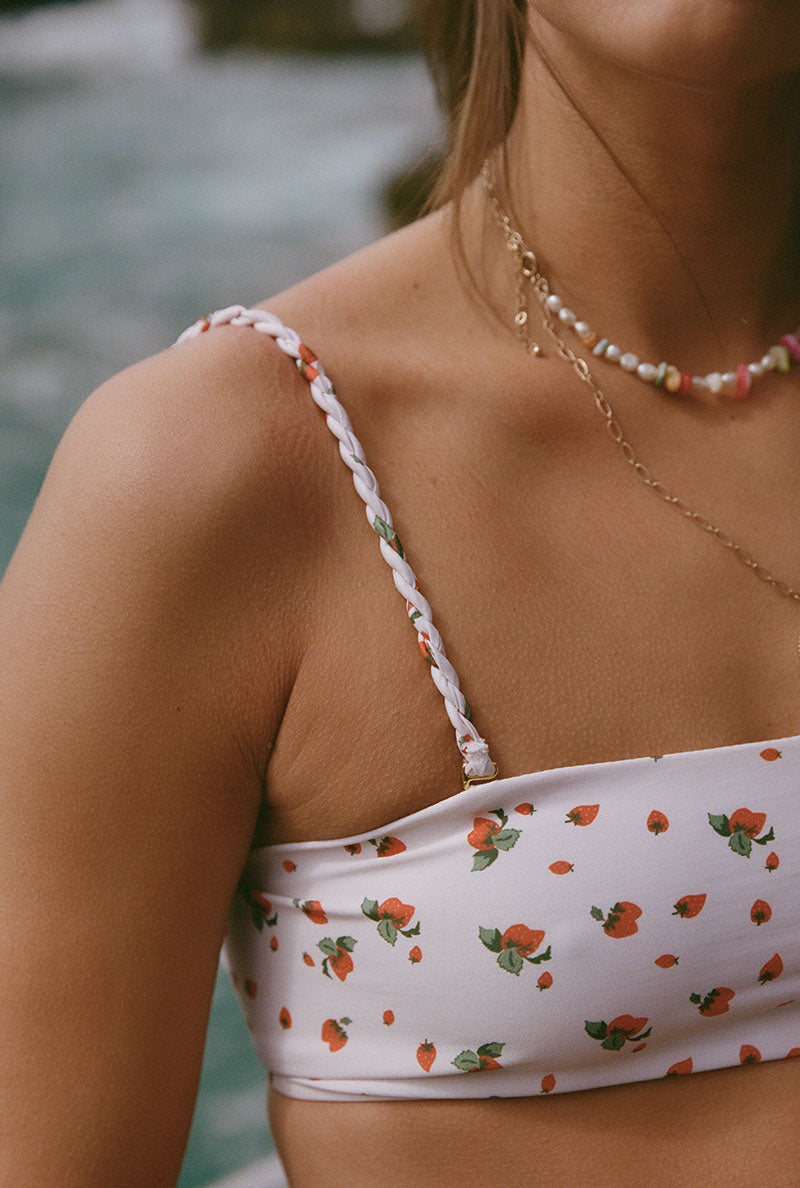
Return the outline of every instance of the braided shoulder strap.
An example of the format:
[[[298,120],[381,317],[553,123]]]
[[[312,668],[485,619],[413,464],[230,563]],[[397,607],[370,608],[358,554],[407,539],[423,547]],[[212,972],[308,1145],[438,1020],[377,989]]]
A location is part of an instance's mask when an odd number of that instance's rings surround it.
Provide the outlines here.
[[[413,571],[407,561],[388,508],[381,499],[375,476],[365,461],[361,445],[353,432],[347,413],[338,400],[321,363],[294,331],[283,325],[277,317],[267,311],[234,305],[201,318],[181,334],[175,345],[222,325],[245,326],[272,337],[283,352],[292,359],[307,382],[314,402],[325,413],[326,425],[338,442],[341,458],[351,472],[355,488],[364,503],[368,522],[377,534],[383,558],[391,568],[394,584],[405,600],[408,615],[417,632],[419,648],[430,667],[431,676],[445,703],[446,712],[455,730],[457,745],[461,753],[464,785],[494,779],[498,770],[490,757],[487,744],[474,727],[469,706],[461,691],[457,675],[446,656],[442,639],[432,620],[431,607],[420,591]]]

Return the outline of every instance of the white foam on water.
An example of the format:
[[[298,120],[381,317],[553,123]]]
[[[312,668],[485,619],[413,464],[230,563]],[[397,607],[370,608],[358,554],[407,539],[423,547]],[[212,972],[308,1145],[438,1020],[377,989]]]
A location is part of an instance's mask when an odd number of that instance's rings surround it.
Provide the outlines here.
[[[246,1168],[211,1184],[206,1188],[288,1188],[288,1183],[278,1156],[274,1155],[250,1165]]]
[[[168,70],[191,53],[195,43],[188,6],[180,0],[88,0],[83,4],[67,5],[54,4],[29,12],[0,18],[0,70],[7,74],[75,73],[101,75],[114,71],[137,75]]]

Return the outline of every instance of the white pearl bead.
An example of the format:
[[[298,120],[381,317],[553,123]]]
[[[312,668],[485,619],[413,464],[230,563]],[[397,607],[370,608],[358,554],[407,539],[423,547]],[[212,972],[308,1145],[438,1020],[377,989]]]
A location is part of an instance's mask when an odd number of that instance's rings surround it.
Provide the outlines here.
[[[568,326],[574,325],[576,318],[575,313],[567,307],[562,307],[559,311],[558,316],[562,323]]]
[[[707,391],[709,386],[706,377],[698,376],[692,376],[692,386],[698,391]]]
[[[720,393],[722,386],[722,374],[715,372],[709,374],[706,378],[709,390],[714,394]]]
[[[767,357],[769,361],[768,365],[770,369],[776,369],[779,363],[781,357],[781,353],[778,345],[771,347]]]
[[[776,363],[776,359],[769,352],[762,357],[761,364],[766,371],[775,369]]]
[[[646,382],[651,382],[655,379],[658,370],[654,364],[645,362],[639,364],[637,370],[637,374],[640,379]]]
[[[748,364],[748,369],[752,377],[755,379],[762,377],[765,369],[762,363],[756,362]]]
[[[546,297],[545,303],[548,309],[552,312],[557,313],[561,310],[563,303],[561,298],[553,292]]]
[[[639,357],[632,353],[624,353],[620,359],[620,365],[622,369],[628,372],[634,372],[639,367]]]
[[[576,333],[580,338],[585,339],[591,335],[592,331],[588,323],[584,321],[577,321],[574,326],[574,329]]]
[[[737,373],[730,372],[722,374],[722,390],[727,394],[732,394],[735,392],[738,378],[736,374]]]
[[[607,348],[604,356],[607,360],[615,363],[619,363],[622,354],[621,349],[615,344],[610,344]]]

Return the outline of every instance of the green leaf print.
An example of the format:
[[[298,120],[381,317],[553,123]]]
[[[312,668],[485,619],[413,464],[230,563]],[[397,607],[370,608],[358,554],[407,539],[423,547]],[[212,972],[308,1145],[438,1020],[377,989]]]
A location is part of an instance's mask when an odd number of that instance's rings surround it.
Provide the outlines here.
[[[509,948],[502,951],[498,957],[497,964],[503,969],[513,974],[518,976],[523,967],[523,960],[515,948]]]
[[[337,937],[336,942],[337,946],[344,949],[349,952],[353,951],[356,943],[356,939],[348,935]]]
[[[324,955],[331,957],[336,956],[336,945],[332,939],[333,938],[326,937],[318,942],[318,947]]]
[[[715,831],[720,835],[725,837],[729,837],[731,832],[729,819],[726,814],[716,815],[709,813],[708,818],[710,824]]]
[[[362,913],[369,918],[377,922],[379,920],[378,909],[378,904],[377,900],[366,898],[362,902],[361,909]]]
[[[398,536],[393,527],[389,525],[380,517],[376,515],[373,521],[373,528],[390,546],[401,558],[404,558],[404,553]]]
[[[596,920],[600,921],[604,921],[605,917],[601,909],[595,906],[590,909],[590,915]]]
[[[495,849],[491,849],[476,853],[473,858],[472,871],[481,871],[487,868],[496,860],[499,852]]]
[[[390,920],[383,918],[379,922],[377,931],[382,938],[393,946],[395,945],[397,937],[397,929]]]
[[[551,947],[549,944],[546,949],[541,953],[535,956],[531,956],[524,958],[529,962],[533,964],[538,964],[551,959]]]
[[[625,1045],[625,1036],[619,1032],[615,1032],[602,1040],[601,1047],[607,1050],[618,1051]]]
[[[482,942],[490,951],[500,953],[502,948],[500,929],[489,929],[479,926],[479,935]]]
[[[754,838],[752,839],[755,844],[764,845],[774,840],[775,837],[774,830],[771,826],[769,832],[760,838]]]
[[[740,831],[735,831],[730,837],[728,843],[730,848],[736,853],[742,856],[750,856],[752,848],[752,843],[750,838]]]
[[[480,1069],[480,1061],[479,1057],[474,1051],[468,1050],[464,1050],[452,1061],[453,1065],[461,1071],[470,1071]]]
[[[592,1039],[603,1040],[607,1037],[607,1023],[604,1021],[590,1022],[592,1021],[585,1021],[585,1029],[587,1033]]]
[[[516,843],[520,835],[520,831],[515,829],[505,829],[494,836],[494,844],[497,849],[507,851],[511,849]]]
[[[412,927],[405,930],[401,929],[399,930],[403,936],[408,937],[419,935],[421,930],[421,922],[419,921]]]
[[[477,1051],[477,1055],[498,1059],[505,1044],[504,1042],[488,1042],[478,1047]]]

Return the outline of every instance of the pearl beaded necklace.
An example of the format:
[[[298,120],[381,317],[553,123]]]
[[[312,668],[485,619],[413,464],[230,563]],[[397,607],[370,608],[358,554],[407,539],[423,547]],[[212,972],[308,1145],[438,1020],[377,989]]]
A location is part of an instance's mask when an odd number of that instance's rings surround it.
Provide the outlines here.
[[[622,370],[635,375],[642,381],[673,394],[683,395],[693,392],[721,393],[740,400],[748,394],[754,381],[770,371],[788,373],[792,364],[800,362],[800,326],[795,333],[785,334],[776,345],[771,346],[760,360],[748,364],[740,363],[735,371],[710,373],[704,376],[693,375],[663,361],[659,365],[642,361],[633,352],[625,352],[606,337],[600,336],[586,321],[581,320],[548,285],[548,294],[544,300],[548,310],[573,331],[594,356],[619,365]]]

